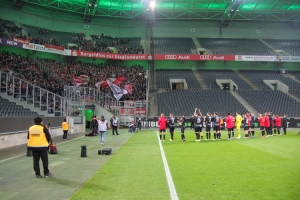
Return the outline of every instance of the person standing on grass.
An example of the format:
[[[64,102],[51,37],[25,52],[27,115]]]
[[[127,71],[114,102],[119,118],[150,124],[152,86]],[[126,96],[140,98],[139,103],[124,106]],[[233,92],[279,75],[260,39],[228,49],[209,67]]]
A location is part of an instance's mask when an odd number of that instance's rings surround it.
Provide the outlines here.
[[[206,133],[206,140],[210,140],[211,135],[210,131],[212,126],[212,117],[210,112],[208,112],[206,117],[205,118]]]
[[[236,120],[235,121],[238,134],[238,138],[237,136],[238,139],[241,138],[241,137],[240,129],[242,121],[242,117],[237,111],[236,114]]]
[[[185,140],[185,133],[184,135],[185,129],[185,120],[184,116],[183,116],[179,118],[178,122],[180,126],[181,132],[181,138],[182,140],[180,141],[184,142]]]
[[[204,120],[201,114],[200,110],[199,109],[197,114],[197,108],[195,108],[194,115],[194,122],[195,126],[194,131],[195,129],[196,140],[194,141],[199,142],[200,142],[200,136],[202,133],[203,120]]]
[[[232,117],[233,127],[231,130],[231,138],[234,139],[234,134],[235,122],[236,118],[235,120],[234,114],[231,114]]]
[[[220,140],[220,132],[221,124],[221,120],[217,112],[215,112],[214,115],[213,120],[212,118],[213,122],[213,126],[214,128],[213,127],[214,133],[214,140]]]
[[[228,140],[231,140],[231,133],[234,127],[234,120],[230,113],[229,112],[226,118],[225,117],[226,126],[228,133]]]
[[[281,133],[282,121],[281,117],[277,114],[276,115],[275,124],[277,129],[277,133],[280,137]]]
[[[250,118],[249,113],[248,113],[244,115],[244,119],[243,120],[244,126],[245,138],[249,138],[249,131],[251,120],[251,116]]]
[[[264,117],[265,121],[265,125],[264,126],[266,131],[267,137],[272,136],[270,132],[270,119],[269,121],[268,113],[265,113]]]
[[[105,120],[104,115],[103,117],[102,115],[100,120],[98,120],[98,129],[100,133],[100,140],[102,147],[104,144],[105,137],[106,133],[106,130],[109,129],[107,120]]]
[[[283,132],[286,136],[287,121],[287,115],[284,115],[284,118],[283,116],[282,121]]]
[[[174,140],[174,136],[175,124],[176,120],[172,113],[171,112],[169,119],[168,118],[169,123],[169,127],[170,135],[171,136],[170,141],[173,141]]]
[[[276,115],[274,114],[272,118],[272,127],[274,131],[274,132],[275,137],[277,132],[276,121]]]
[[[115,135],[115,131],[117,136],[118,134],[119,136],[118,131],[118,123],[119,119],[115,116],[114,115],[111,121],[112,123],[112,127],[113,131],[112,129],[112,135]]]
[[[31,126],[28,131],[27,140],[28,138],[27,146],[28,150],[32,150],[33,160],[33,164],[36,177],[37,178],[42,178],[40,171],[39,161],[41,159],[43,163],[44,177],[46,178],[54,176],[50,173],[48,166],[48,147],[51,140],[51,136],[47,128],[42,125],[42,118],[37,116],[34,120],[35,125]]]
[[[167,121],[163,113],[162,113],[158,121],[159,129],[160,137],[160,141],[163,141],[164,143],[165,139],[165,134],[167,125]],[[163,133],[163,137],[162,135]]]
[[[251,119],[250,124],[250,129],[251,133],[249,133],[251,137],[252,136],[253,139],[254,137],[255,131],[254,127],[255,128],[254,122],[255,124],[255,118],[254,113],[251,113],[250,116]]]
[[[265,118],[261,115],[263,114],[259,114],[258,122],[259,122],[261,134],[261,138],[264,138],[265,134],[265,126],[264,128],[265,124]]]
[[[273,136],[273,130],[272,127],[273,129],[272,124],[272,120],[273,116],[272,118],[272,112],[269,112],[268,114],[270,126],[269,125],[269,130],[270,136]]]
[[[66,119],[64,119],[64,121],[62,123],[63,137],[64,140],[67,140],[67,136],[69,127],[68,122],[67,124]]]

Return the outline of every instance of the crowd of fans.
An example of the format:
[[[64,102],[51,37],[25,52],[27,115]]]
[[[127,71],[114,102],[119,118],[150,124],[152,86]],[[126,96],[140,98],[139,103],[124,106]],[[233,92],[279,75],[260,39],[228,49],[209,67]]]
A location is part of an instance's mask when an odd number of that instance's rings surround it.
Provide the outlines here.
[[[104,81],[110,78],[116,78],[119,76],[123,76],[127,78],[123,83],[119,86],[123,89],[125,84],[132,84],[132,94],[127,94],[123,96],[121,100],[133,100],[131,101],[146,100],[146,81],[144,71],[142,66],[137,65],[129,67],[121,66],[116,66],[111,64],[78,63],[70,62],[66,63],[60,62],[55,62],[54,60],[44,59],[39,59],[40,63],[50,71],[53,73],[58,75],[66,84],[71,85],[73,84],[73,75],[78,77],[81,75],[88,75],[89,80],[86,84],[81,86],[88,87],[95,87],[95,84],[100,81]],[[110,87],[103,88],[103,90],[101,86],[101,91],[111,95]]]

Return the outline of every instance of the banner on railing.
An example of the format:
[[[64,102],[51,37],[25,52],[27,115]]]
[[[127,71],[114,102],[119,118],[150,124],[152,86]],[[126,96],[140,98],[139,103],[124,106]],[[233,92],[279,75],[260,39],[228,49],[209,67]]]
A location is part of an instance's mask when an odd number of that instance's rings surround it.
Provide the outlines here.
[[[267,56],[251,55],[235,55],[235,61],[277,61],[276,58],[276,56]]]
[[[23,44],[23,48],[26,49],[28,49],[32,50],[45,52],[58,54],[70,56],[71,54],[71,50],[65,49],[62,47],[61,47],[54,45],[50,46],[52,45],[46,45],[48,44],[42,45],[31,43],[27,44]]]
[[[235,60],[235,56],[233,55],[208,55],[190,54],[155,54],[154,56],[154,60],[193,60],[210,61],[233,61]]]
[[[28,44],[30,42],[26,39],[19,38],[15,37],[12,37],[13,41],[16,42],[24,44]]]
[[[148,60],[148,55],[146,54],[115,54],[111,53],[95,52],[84,51],[76,50],[72,50],[71,52],[72,56],[84,57],[97,58],[109,59],[122,60]]]
[[[23,46],[23,44],[18,42],[16,42],[12,40],[10,40],[6,38],[0,38],[0,43],[1,45],[12,46],[20,48],[24,47]]]
[[[120,108],[120,115],[123,116],[129,116],[140,115],[145,116],[146,114],[146,108],[135,108],[135,114],[134,112],[134,108]]]

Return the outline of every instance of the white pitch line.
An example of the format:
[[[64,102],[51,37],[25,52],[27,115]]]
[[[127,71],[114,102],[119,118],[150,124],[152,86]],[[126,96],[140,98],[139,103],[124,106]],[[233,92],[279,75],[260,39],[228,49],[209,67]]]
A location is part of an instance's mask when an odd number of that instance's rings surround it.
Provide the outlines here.
[[[165,171],[168,184],[170,192],[171,198],[172,200],[176,200],[180,199],[178,198],[176,190],[172,178],[168,164],[163,147],[160,140],[158,132],[156,132],[157,134],[159,144],[162,158],[164,166]]]

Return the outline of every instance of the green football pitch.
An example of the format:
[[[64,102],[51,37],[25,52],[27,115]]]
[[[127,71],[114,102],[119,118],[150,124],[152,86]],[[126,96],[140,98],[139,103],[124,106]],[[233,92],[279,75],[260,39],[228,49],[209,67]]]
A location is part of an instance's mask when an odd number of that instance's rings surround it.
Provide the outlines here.
[[[186,132],[186,141],[181,143],[179,129],[175,130],[175,138],[173,142],[169,142],[170,135],[166,132],[166,141],[161,143],[166,157],[167,163],[176,191],[176,197],[187,200],[196,199],[289,199],[300,199],[299,181],[300,177],[300,135],[295,131],[288,131],[287,135],[264,138],[259,138],[260,132],[256,131],[256,137],[248,139],[236,139],[228,141],[226,132],[222,130],[222,139],[218,141],[207,141],[195,142],[195,134],[188,128]],[[163,199],[171,199],[170,191],[156,129],[147,129],[137,133],[101,168],[79,189],[74,194],[70,199],[116,199],[120,200]]]

